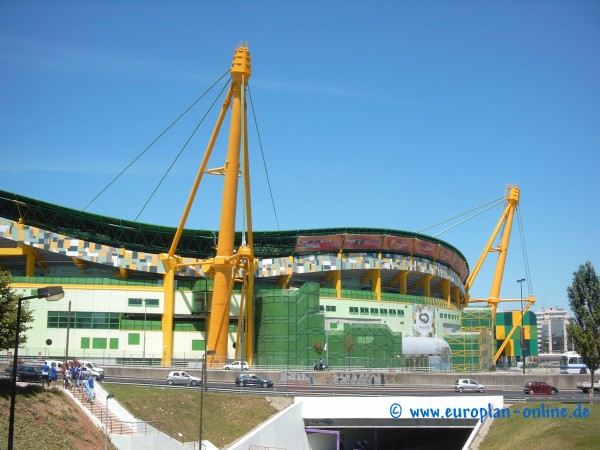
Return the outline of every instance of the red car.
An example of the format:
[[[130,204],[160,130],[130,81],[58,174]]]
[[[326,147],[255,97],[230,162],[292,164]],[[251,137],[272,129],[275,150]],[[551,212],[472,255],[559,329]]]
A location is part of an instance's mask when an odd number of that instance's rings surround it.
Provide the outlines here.
[[[558,393],[558,389],[555,387],[548,384],[544,382],[538,381],[532,381],[534,382],[529,382],[524,385],[524,390],[525,394],[554,394]]]

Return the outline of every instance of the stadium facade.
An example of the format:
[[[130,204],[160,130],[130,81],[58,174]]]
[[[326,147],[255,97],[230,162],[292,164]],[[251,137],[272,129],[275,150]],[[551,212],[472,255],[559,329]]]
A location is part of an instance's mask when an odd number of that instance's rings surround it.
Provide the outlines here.
[[[241,290],[234,286],[231,297],[227,359],[247,359],[258,365],[293,368],[311,367],[316,359],[324,359],[331,367],[428,368],[435,370],[487,370],[493,363],[493,355],[497,345],[490,308],[468,308],[464,284],[469,273],[468,262],[458,249],[434,237],[392,229],[338,228],[254,233],[255,267],[253,297],[253,355],[243,355],[243,315],[240,311]],[[214,253],[215,231],[184,230],[176,253],[186,265],[175,273],[175,299],[173,311],[165,311],[165,270],[160,255],[170,247],[176,229],[101,216],[54,205],[0,190],[0,266],[12,273],[12,288],[24,296],[43,286],[62,285],[66,295],[60,302],[29,301],[34,320],[20,353],[23,357],[57,359],[66,357],[159,365],[166,361],[188,365],[197,363],[205,354],[213,283],[200,262]],[[449,345],[430,345],[420,354],[413,341],[402,338],[430,338],[432,342],[445,342]],[[236,242],[241,242],[242,236],[236,233]]]

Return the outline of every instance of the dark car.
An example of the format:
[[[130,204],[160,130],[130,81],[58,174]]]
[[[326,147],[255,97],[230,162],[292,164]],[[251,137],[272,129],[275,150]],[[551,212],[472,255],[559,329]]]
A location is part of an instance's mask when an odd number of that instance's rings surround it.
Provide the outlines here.
[[[534,382],[529,382],[524,385],[524,394],[555,394],[559,392],[557,388],[546,383],[541,381],[532,381]]]
[[[248,385],[261,386],[265,388],[273,386],[273,381],[259,377],[253,374],[241,374],[236,377],[235,384],[239,386],[246,386]]]
[[[27,365],[23,364],[21,365],[17,365],[16,381],[40,381],[42,374],[41,368],[31,365]],[[4,370],[9,373],[9,376],[12,376],[12,367],[9,367]]]

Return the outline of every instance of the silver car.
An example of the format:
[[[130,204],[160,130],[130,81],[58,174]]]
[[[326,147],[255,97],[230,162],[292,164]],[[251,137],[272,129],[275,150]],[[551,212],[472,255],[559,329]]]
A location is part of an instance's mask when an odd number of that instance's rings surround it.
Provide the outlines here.
[[[476,381],[471,379],[459,379],[455,381],[454,388],[455,391],[458,392],[470,391],[483,392],[485,391],[485,387]]]
[[[171,371],[168,375],[166,380],[169,385],[178,384],[184,384],[188,386],[196,386],[201,384],[202,382],[201,378],[195,377],[190,375],[184,371]]]

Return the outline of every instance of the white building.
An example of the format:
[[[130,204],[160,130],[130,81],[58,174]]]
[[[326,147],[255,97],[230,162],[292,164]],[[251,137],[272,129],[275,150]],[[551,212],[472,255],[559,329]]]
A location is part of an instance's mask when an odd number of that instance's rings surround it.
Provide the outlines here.
[[[562,353],[568,350],[572,350],[570,340],[567,333],[566,326],[570,321],[569,312],[563,309],[556,307],[543,308],[535,312],[538,324],[538,352],[541,354],[558,353]]]

